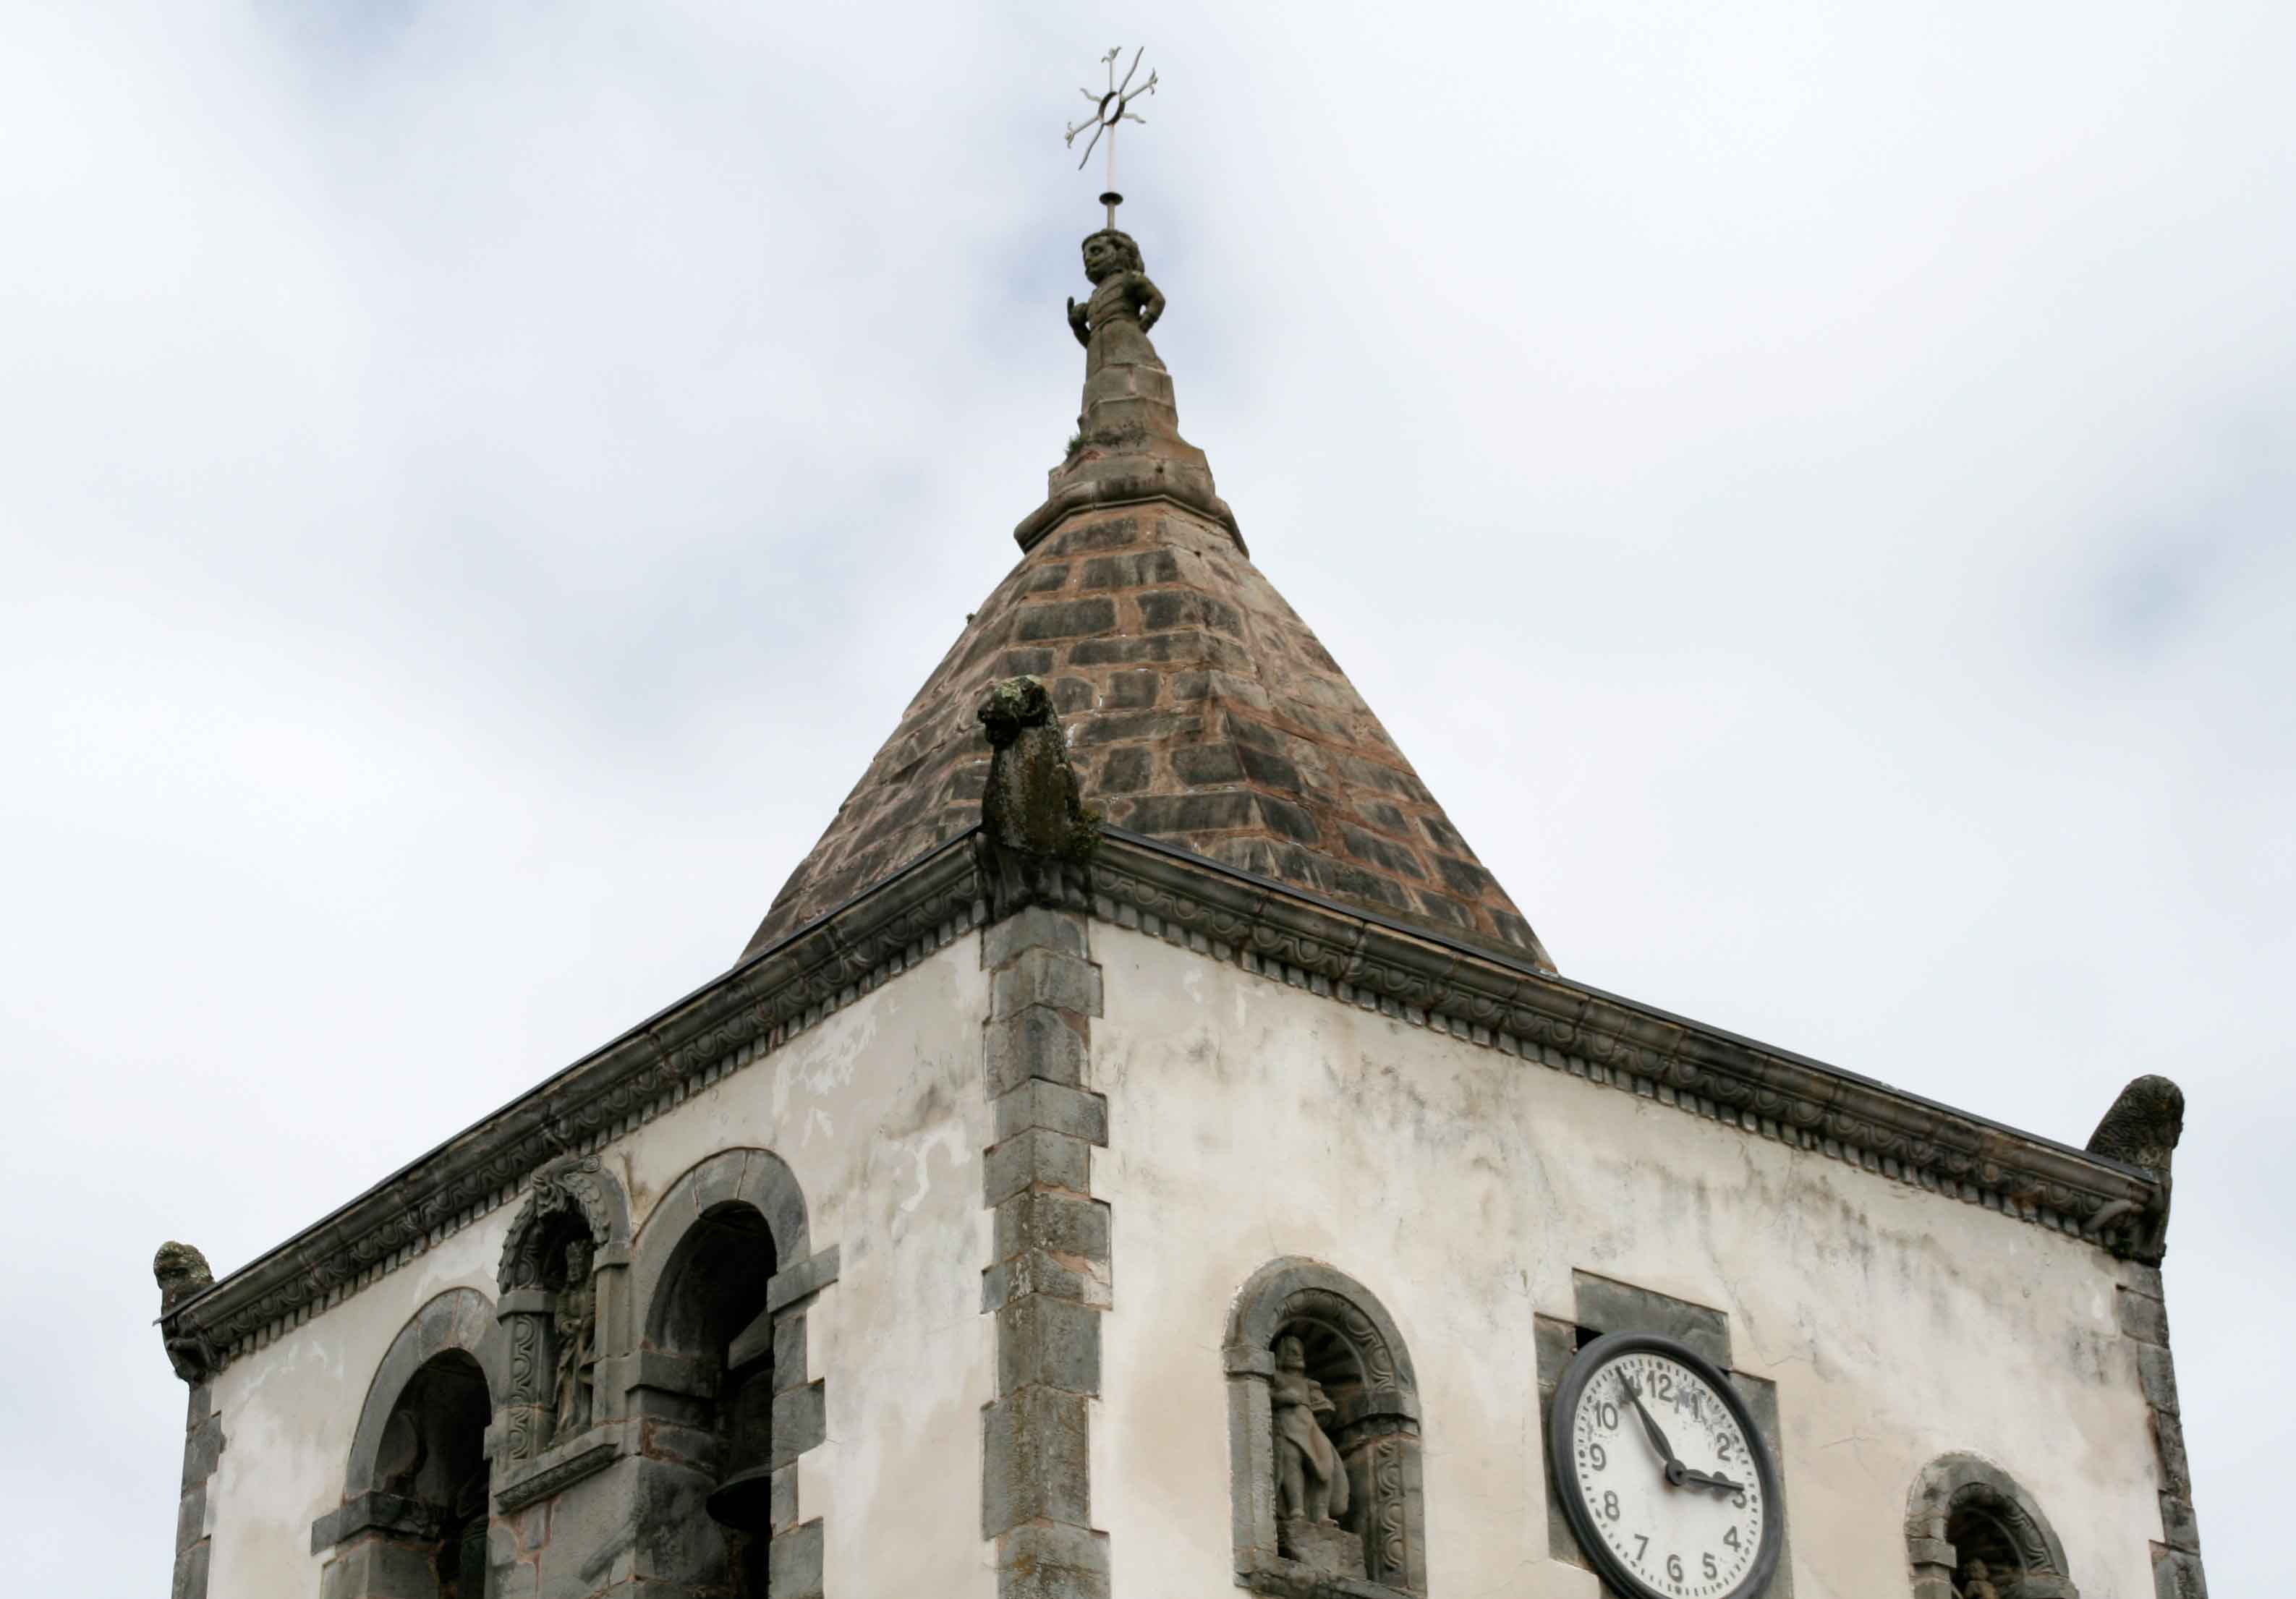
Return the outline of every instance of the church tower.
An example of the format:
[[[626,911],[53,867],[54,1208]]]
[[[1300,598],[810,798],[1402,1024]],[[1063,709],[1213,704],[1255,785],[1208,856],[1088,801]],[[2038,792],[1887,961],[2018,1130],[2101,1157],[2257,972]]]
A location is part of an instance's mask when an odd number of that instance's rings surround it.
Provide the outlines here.
[[[1689,1599],[2203,1594],[2159,1275],[2182,1099],[2163,1078],[2139,1078],[2082,1150],[1570,981],[1333,660],[1253,562],[1150,337],[1167,304],[1107,195],[1108,225],[1083,241],[1083,405],[1074,440],[1015,533],[1021,558],[971,618],[728,971],[223,1279],[185,1244],[161,1250],[162,1336],[190,1394],[176,1599],[743,1599],[922,1594],[988,1599],[1634,1595]]]

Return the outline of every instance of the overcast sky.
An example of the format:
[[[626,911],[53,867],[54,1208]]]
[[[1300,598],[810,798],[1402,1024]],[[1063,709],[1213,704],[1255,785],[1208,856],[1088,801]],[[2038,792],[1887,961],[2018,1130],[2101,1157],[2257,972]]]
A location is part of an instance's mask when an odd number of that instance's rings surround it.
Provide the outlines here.
[[[7,734],[0,1044],[12,1121],[0,1322],[0,1472],[23,1591],[148,1595],[169,1564],[183,1398],[153,1333],[152,1248],[181,1236],[227,1271],[729,963],[932,664],[1002,573],[1073,422],[1081,361],[1062,317],[1099,184],[1059,144],[1101,50],[1142,37],[1139,7],[267,2],[18,0],[0,10],[0,711]],[[1156,5],[1148,45],[1164,85],[1124,142],[1125,217],[1170,306],[1156,338],[1258,562],[1328,644],[1569,974],[2077,1144],[2131,1075],[2164,1070],[2189,1094],[2168,1276],[2204,1546],[2220,1594],[2284,1586],[2286,1480],[2296,1441],[2278,1372],[2296,1308],[2286,1038],[2296,865],[2296,11],[2283,4],[1378,4]]]

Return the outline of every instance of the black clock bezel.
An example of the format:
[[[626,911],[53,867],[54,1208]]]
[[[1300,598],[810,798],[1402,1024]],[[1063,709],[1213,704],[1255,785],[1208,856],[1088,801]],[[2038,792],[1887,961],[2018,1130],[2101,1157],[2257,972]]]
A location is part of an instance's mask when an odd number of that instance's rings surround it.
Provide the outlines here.
[[[1770,1587],[1783,1553],[1784,1507],[1773,1453],[1745,1401],[1726,1373],[1677,1340],[1659,1333],[1625,1332],[1603,1334],[1579,1350],[1555,1389],[1549,1416],[1547,1464],[1556,1494],[1581,1551],[1608,1587],[1630,1599],[1675,1599],[1647,1583],[1620,1560],[1602,1538],[1578,1484],[1570,1438],[1578,1404],[1589,1382],[1614,1359],[1636,1352],[1653,1352],[1680,1363],[1702,1379],[1721,1398],[1745,1437],[1766,1508],[1760,1546],[1744,1579],[1723,1599],[1757,1599]]]

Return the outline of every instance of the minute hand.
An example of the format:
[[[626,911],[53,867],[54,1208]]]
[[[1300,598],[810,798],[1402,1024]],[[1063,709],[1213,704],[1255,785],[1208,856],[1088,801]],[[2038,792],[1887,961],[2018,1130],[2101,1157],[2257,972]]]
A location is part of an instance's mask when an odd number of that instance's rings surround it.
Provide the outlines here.
[[[1744,1486],[1723,1476],[1706,1473],[1685,1466],[1682,1468],[1682,1479],[1688,1483],[1729,1492],[1742,1491]]]
[[[1664,1433],[1643,1403],[1636,1385],[1621,1372],[1620,1382],[1640,1419],[1650,1442],[1657,1449],[1668,1468],[1679,1468],[1680,1464]]]

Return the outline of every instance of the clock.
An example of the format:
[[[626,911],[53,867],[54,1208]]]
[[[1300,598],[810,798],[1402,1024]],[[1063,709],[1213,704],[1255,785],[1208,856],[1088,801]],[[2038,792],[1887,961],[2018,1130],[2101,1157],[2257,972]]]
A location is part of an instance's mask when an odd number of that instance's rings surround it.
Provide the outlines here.
[[[1606,1585],[1628,1599],[1756,1599],[1768,1586],[1780,1557],[1784,1516],[1775,1462],[1742,1398],[1721,1370],[1678,1341],[1654,1333],[1619,1332],[1600,1336],[1579,1351],[1556,1389],[1549,1427],[1548,1471],[1578,1541]]]

